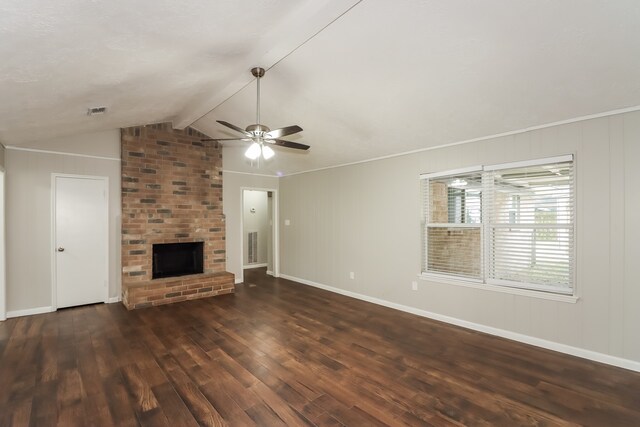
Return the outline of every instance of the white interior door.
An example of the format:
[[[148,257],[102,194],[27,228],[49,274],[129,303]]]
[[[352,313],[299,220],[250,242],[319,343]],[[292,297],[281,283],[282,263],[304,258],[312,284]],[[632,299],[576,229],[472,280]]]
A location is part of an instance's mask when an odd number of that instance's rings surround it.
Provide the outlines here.
[[[107,178],[55,176],[54,217],[55,225],[54,232],[56,308],[68,307],[99,302],[105,302],[107,293],[108,249],[108,219]]]

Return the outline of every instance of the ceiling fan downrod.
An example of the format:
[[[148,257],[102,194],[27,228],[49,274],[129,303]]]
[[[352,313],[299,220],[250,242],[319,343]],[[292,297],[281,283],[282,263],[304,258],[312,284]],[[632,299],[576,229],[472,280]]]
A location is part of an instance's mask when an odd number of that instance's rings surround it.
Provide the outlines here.
[[[260,67],[255,67],[251,69],[252,76],[256,77],[257,89],[257,96],[256,115],[257,119],[256,120],[256,124],[260,126],[260,81],[261,77],[263,77],[265,73],[264,69]]]

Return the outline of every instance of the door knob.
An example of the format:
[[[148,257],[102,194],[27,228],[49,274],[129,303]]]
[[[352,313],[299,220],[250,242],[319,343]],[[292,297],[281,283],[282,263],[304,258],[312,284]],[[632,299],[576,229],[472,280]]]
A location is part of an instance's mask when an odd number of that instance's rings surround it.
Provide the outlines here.
[[[59,252],[64,252],[65,248],[63,247],[58,247],[57,250]]]

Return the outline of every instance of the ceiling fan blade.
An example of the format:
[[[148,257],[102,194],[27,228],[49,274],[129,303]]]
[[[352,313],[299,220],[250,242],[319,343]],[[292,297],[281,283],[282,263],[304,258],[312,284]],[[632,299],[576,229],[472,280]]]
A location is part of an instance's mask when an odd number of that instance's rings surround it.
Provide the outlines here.
[[[250,137],[252,134],[241,128],[225,121],[217,120],[217,122],[227,127],[243,134]]]
[[[219,142],[224,141],[252,141],[252,139],[248,138],[210,138],[208,139],[201,139],[202,142],[213,141]]]
[[[291,125],[293,126],[289,126],[282,128],[273,130],[265,134],[265,138],[275,139],[279,138],[283,136],[291,135],[302,131],[303,130],[300,126],[296,125]]]
[[[297,143],[295,142],[278,139],[274,139],[270,140],[265,140],[265,142],[274,144],[278,146],[282,146],[284,147],[305,150],[309,150],[310,146],[303,144]]]

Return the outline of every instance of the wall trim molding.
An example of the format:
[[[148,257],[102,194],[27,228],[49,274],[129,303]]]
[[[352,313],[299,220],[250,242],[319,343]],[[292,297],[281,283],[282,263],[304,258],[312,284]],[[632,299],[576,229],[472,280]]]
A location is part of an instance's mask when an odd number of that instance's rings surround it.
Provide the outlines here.
[[[619,109],[558,121],[524,128],[486,136],[428,147],[413,150],[404,152],[357,161],[313,169],[302,171],[289,173],[285,173],[279,177],[285,177],[343,167],[393,158],[455,146],[478,142],[508,136],[516,135],[542,129],[600,118],[638,111],[640,111],[640,105]]]
[[[262,174],[246,172],[243,172],[228,170],[223,169],[222,172],[225,173],[229,173],[245,175],[256,176],[266,177],[273,178],[278,178],[281,176],[276,175]]]
[[[28,309],[16,310],[7,312],[7,318],[12,318],[39,314],[48,313],[55,311],[52,306],[47,306],[45,307],[39,307]]]
[[[240,278],[236,277],[234,281],[234,284],[239,284],[243,283],[243,280]]]
[[[416,308],[353,292],[315,282],[289,275],[281,274],[280,277],[303,284],[379,305],[424,317],[500,337],[543,348],[590,360],[635,371],[640,373],[640,362],[576,347],[497,328],[476,323]]]
[[[109,297],[107,301],[107,303],[116,303],[121,302],[121,296],[117,296],[115,297]]]
[[[13,146],[6,146],[7,151],[8,150],[23,151],[28,152],[32,152],[44,154],[64,155],[67,156],[88,158],[104,160],[115,161],[120,162],[122,159],[118,158],[103,156],[99,156],[83,154],[75,153],[46,150],[32,148]]]

